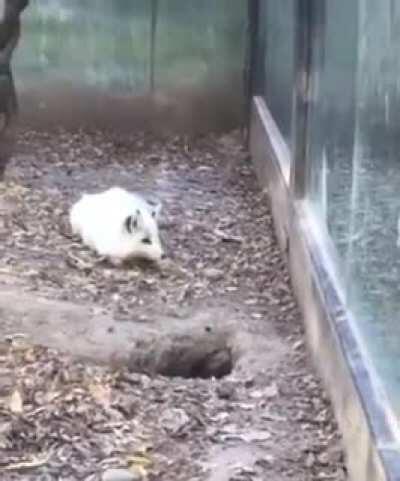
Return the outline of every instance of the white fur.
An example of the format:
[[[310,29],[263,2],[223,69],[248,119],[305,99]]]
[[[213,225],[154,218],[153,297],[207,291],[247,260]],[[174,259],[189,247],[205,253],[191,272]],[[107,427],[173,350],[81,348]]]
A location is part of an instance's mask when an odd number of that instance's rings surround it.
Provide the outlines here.
[[[161,208],[161,204],[153,205],[140,196],[118,187],[113,187],[103,192],[92,194],[84,194],[72,207],[70,211],[70,222],[73,233],[80,236],[84,244],[96,251],[99,255],[107,257],[117,263],[133,257],[145,258],[156,261],[163,257],[163,249],[159,235],[157,222]],[[130,223],[131,231],[128,230],[126,223],[129,217],[135,221]],[[144,239],[150,240],[151,243],[143,243]]]

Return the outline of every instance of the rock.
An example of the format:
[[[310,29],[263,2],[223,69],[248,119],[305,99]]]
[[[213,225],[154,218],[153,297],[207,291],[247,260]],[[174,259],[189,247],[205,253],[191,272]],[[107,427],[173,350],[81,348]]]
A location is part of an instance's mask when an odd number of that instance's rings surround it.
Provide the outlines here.
[[[162,413],[160,421],[163,428],[172,434],[178,433],[184,426],[188,425],[190,421],[189,417],[183,409],[168,409]]]
[[[265,389],[255,390],[250,393],[250,397],[253,399],[271,399],[276,397],[279,393],[277,385],[274,383],[269,386],[268,385]]]
[[[223,399],[228,400],[233,399],[235,395],[235,386],[231,383],[225,382],[223,382],[217,386],[216,390],[217,396],[218,394],[219,399]]]
[[[125,469],[117,468],[119,469],[109,469],[103,473],[102,481],[141,481],[142,475],[138,472],[132,471]]]
[[[207,268],[209,269],[205,269],[204,274],[207,279],[212,280],[218,280],[223,278],[224,274],[220,269],[212,268]]]
[[[9,395],[11,391],[14,384],[12,373],[6,370],[1,369],[0,372],[0,397],[4,397]]]
[[[266,454],[256,460],[256,465],[266,465],[268,466],[274,464],[276,460],[274,456],[270,454]]]
[[[315,460],[315,455],[313,453],[309,453],[306,458],[305,461],[305,466],[309,469],[314,466],[316,459]]]
[[[242,437],[246,442],[251,443],[264,442],[270,439],[272,434],[265,430],[254,430],[243,434]]]

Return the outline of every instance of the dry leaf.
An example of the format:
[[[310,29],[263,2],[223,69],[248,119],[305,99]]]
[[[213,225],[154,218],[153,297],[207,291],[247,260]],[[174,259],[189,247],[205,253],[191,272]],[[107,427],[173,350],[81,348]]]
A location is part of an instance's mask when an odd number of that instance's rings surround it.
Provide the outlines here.
[[[39,467],[47,463],[50,457],[50,454],[47,454],[40,457],[32,457],[32,459],[28,461],[23,461],[15,463],[10,464],[3,467],[1,469],[5,471],[20,470],[27,469],[31,469]]]
[[[20,390],[15,390],[11,395],[9,401],[9,407],[11,411],[15,414],[21,414],[23,411],[23,402],[22,397],[19,391]]]
[[[36,356],[35,349],[31,347],[28,347],[24,353],[24,361],[28,363],[32,363],[36,360]]]
[[[60,397],[61,393],[62,392],[50,391],[46,393],[44,398],[47,403],[51,403],[52,402],[59,397]]]
[[[129,467],[129,471],[130,471],[133,473],[138,473],[143,479],[147,478],[147,470],[143,467],[139,465],[133,465]]]
[[[109,407],[111,403],[111,389],[109,386],[100,384],[101,383],[93,383],[89,385],[89,391],[94,399],[100,404],[104,406],[105,407]]]
[[[217,229],[214,230],[214,234],[218,237],[223,241],[225,242],[229,242],[242,243],[243,241],[244,240],[240,237],[235,235],[232,235],[223,231],[222,230],[217,228]]]
[[[135,467],[139,466],[146,467],[150,466],[152,463],[151,459],[147,456],[143,454],[144,455],[138,455],[130,456],[127,460],[127,461],[130,466],[134,465]]]
[[[146,478],[148,474],[147,470],[153,463],[151,459],[146,454],[147,449],[144,445],[142,449],[137,449],[135,453],[127,458],[126,460],[130,471],[133,472],[138,473],[142,478]]]

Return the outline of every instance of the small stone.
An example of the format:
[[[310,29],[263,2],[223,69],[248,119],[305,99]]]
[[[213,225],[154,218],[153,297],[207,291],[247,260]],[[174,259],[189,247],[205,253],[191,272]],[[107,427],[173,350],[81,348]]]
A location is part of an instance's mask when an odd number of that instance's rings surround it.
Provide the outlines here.
[[[263,430],[256,431],[258,430],[253,430],[255,431],[250,431],[244,434],[243,437],[244,440],[249,443],[265,442],[271,438],[271,434],[267,431]]]
[[[102,481],[142,481],[142,476],[139,472],[131,471],[124,469],[109,469],[103,473]]]
[[[257,459],[256,464],[257,465],[263,466],[264,465],[271,465],[275,463],[275,458],[273,455],[269,454],[265,454],[265,455]]]
[[[227,286],[225,289],[226,292],[234,292],[238,291],[238,287],[236,286]]]
[[[7,372],[7,370],[0,370],[0,397],[7,396],[9,395],[11,391],[14,384],[13,381],[13,377],[11,372]]]
[[[251,403],[241,403],[237,405],[239,408],[245,411],[251,411],[255,409],[255,405]]]
[[[204,271],[204,276],[210,280],[218,280],[222,278],[223,278],[224,274],[223,271],[220,270],[215,268],[209,268]]]
[[[174,434],[178,433],[182,428],[190,423],[190,419],[186,412],[182,409],[174,408],[176,409],[168,409],[162,413],[160,420],[162,427],[171,433]]]
[[[235,394],[235,388],[233,384],[226,382],[219,384],[216,389],[216,393],[217,393],[219,399],[229,400],[233,398]]]
[[[318,463],[322,465],[328,465],[329,463],[329,456],[327,452],[323,452],[317,456]]]
[[[233,466],[233,471],[237,474],[243,475],[247,475],[251,476],[256,475],[256,472],[254,468],[240,464],[237,464]]]
[[[296,341],[293,345],[293,350],[297,351],[297,350],[301,349],[304,345],[304,341],[303,340],[300,340]]]
[[[308,468],[310,468],[314,466],[315,462],[315,457],[313,453],[309,453],[306,458],[305,462],[305,466]]]
[[[271,399],[277,396],[278,394],[278,389],[277,385],[274,383],[269,386],[263,389],[259,390],[255,390],[250,393],[250,397],[253,399]]]
[[[247,299],[244,303],[245,305],[252,306],[257,304],[258,302],[258,300],[253,298],[251,298]]]
[[[270,399],[276,397],[278,394],[279,393],[277,385],[274,383],[273,383],[265,389],[263,393],[265,397],[265,398]]]

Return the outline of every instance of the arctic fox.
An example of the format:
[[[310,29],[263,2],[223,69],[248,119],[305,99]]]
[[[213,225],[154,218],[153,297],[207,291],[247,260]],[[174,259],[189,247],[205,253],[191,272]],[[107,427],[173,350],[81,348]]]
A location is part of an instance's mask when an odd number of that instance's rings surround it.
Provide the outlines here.
[[[84,244],[95,251],[101,256],[107,257],[113,262],[118,264],[130,258],[144,258],[155,261],[162,260],[165,256],[159,235],[157,223],[161,209],[161,203],[153,204],[139,195],[127,191],[119,187],[113,187],[103,192],[91,194],[84,194],[72,207],[70,211],[70,222],[73,234],[80,236]]]

